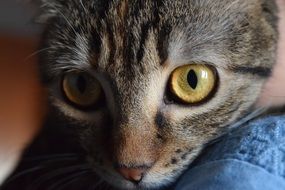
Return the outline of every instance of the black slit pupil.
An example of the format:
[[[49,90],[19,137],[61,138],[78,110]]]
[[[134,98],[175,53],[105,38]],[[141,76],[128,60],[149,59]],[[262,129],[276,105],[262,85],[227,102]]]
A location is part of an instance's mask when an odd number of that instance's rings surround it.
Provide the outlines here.
[[[78,76],[77,81],[77,86],[80,93],[83,94],[85,93],[87,87],[87,83],[85,77],[81,76]]]
[[[198,84],[198,78],[195,71],[194,70],[190,70],[187,76],[187,80],[191,88],[195,90]]]

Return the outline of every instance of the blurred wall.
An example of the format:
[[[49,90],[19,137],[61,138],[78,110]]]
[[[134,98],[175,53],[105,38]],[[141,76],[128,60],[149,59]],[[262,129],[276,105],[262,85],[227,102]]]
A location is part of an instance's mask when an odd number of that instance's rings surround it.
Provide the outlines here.
[[[34,10],[24,2],[25,0],[0,0],[0,90],[0,164],[0,183],[12,172],[18,161],[22,151],[30,141],[33,136],[41,125],[40,123],[42,111],[40,109],[45,108],[45,102],[40,99],[45,97],[42,93],[36,71],[37,56],[31,56],[33,52],[37,51],[38,45],[37,39],[39,30],[37,26],[33,25],[31,21]]]
[[[25,35],[34,35],[38,33],[39,31],[39,26],[35,25],[32,20],[33,16],[35,13],[31,6],[28,5],[27,0],[0,0],[0,33],[2,34]]]

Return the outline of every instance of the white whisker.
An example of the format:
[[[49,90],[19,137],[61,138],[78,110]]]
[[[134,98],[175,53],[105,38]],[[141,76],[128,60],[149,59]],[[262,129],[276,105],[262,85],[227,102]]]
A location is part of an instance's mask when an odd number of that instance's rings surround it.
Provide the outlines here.
[[[81,177],[87,174],[89,172],[87,171],[81,171],[83,172],[79,172],[72,175],[67,176],[55,183],[47,189],[49,190],[56,189],[60,190],[63,189],[68,186],[80,179],[80,177]]]
[[[83,39],[80,35],[75,29],[72,25],[71,23],[67,18],[58,8],[51,4],[52,3],[45,2],[45,3],[54,9],[62,16],[69,26],[73,31],[75,35],[76,35],[83,40]]]
[[[42,175],[34,181],[31,187],[31,189],[39,189],[39,187],[46,182],[57,177],[61,175],[65,175],[74,174],[72,173],[82,171],[87,171],[89,169],[88,165],[84,164],[78,164],[80,165],[76,165],[64,167],[57,169]]]
[[[24,59],[24,62],[28,61],[29,59],[35,56],[40,53],[50,49],[53,49],[55,47],[47,47],[49,48],[44,48],[40,50],[38,50],[34,52],[28,56]]]
[[[250,113],[242,119],[239,121],[230,126],[230,129],[233,129],[239,127],[249,121],[253,119],[254,119],[262,114],[268,110],[268,108],[266,107],[261,107]]]
[[[82,1],[83,0],[80,0],[80,3],[84,10],[87,15],[87,10]]]

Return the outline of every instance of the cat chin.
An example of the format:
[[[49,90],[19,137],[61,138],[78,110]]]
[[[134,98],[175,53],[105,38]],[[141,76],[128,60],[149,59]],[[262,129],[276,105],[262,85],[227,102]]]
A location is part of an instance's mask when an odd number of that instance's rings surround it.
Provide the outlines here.
[[[153,190],[166,188],[172,185],[183,173],[193,161],[201,151],[203,148],[202,146],[192,150],[193,151],[189,154],[189,158],[180,163],[180,167],[166,168],[163,169],[163,163],[157,163],[157,166],[152,168],[150,171],[145,174],[141,182],[137,185],[125,179],[110,166],[108,168],[108,163],[104,166],[96,164],[90,156],[88,160],[95,172],[103,180],[111,186],[112,186],[118,190]]]
[[[161,188],[166,187],[170,185],[178,178],[179,174],[180,173],[168,175],[167,174],[161,175],[163,174],[158,175],[150,174],[146,175],[142,181],[137,185],[133,184],[133,183],[126,180],[122,177],[119,175],[109,171],[98,171],[97,169],[96,173],[105,181],[110,185],[114,187],[119,190],[155,190]]]
[[[154,190],[159,189],[163,187],[165,187],[169,185],[173,182],[173,178],[170,183],[170,181],[166,179],[161,181],[153,179],[151,181],[145,180],[139,183],[141,184],[137,185],[132,184],[134,183],[129,182],[126,180],[121,180],[118,184],[118,180],[110,179],[108,180],[106,180],[110,185],[120,190]]]

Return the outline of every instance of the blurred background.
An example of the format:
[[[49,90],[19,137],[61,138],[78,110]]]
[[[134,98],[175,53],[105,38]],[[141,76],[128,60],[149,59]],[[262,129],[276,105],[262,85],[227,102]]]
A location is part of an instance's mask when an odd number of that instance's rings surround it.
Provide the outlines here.
[[[28,1],[20,0],[0,0],[0,30],[1,34],[17,35],[22,36],[33,36],[39,34],[39,29],[40,27],[33,24],[32,19],[33,15],[37,12],[33,9],[33,7],[28,5]]]
[[[36,64],[37,60],[33,53],[38,49],[38,42],[40,31],[40,26],[33,24],[32,18],[36,11],[33,7],[27,5],[24,0],[0,0],[0,185],[7,173],[11,172],[17,161],[22,149],[26,146],[41,124],[45,102],[42,101],[44,96],[43,91],[40,87],[38,77]]]

